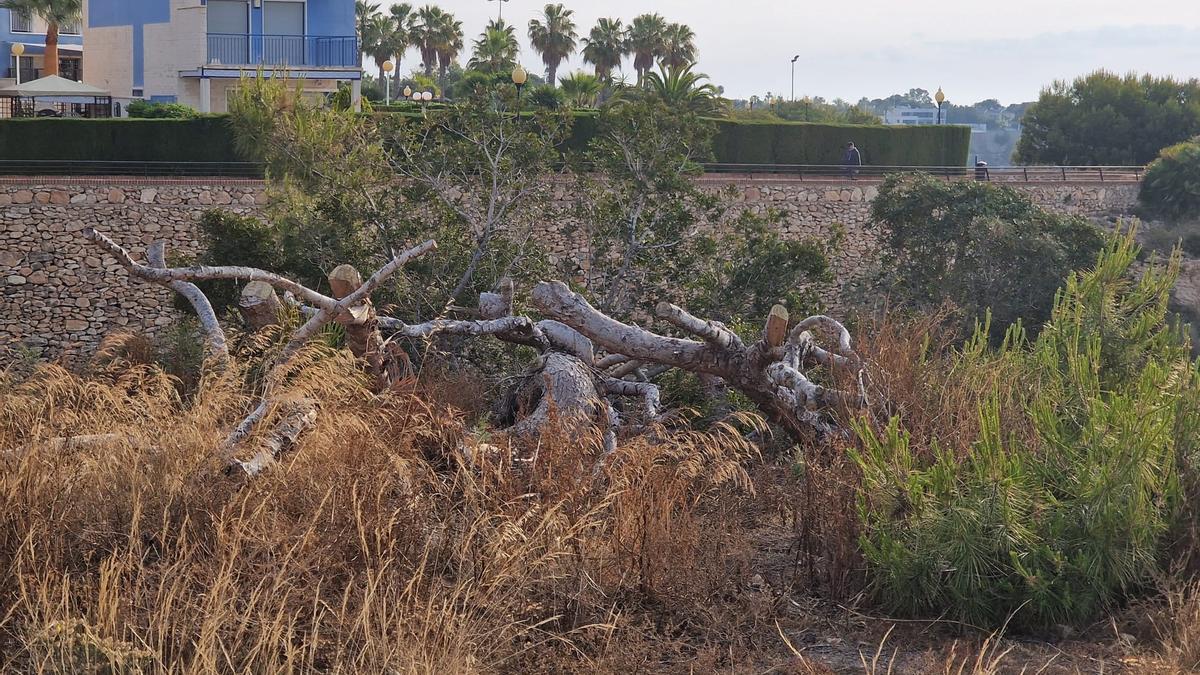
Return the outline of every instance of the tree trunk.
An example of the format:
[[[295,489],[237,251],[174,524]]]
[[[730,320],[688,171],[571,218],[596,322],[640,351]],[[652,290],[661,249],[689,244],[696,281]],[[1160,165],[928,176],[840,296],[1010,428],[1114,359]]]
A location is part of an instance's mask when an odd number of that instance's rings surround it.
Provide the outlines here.
[[[58,49],[59,33],[59,27],[57,23],[53,22],[48,22],[47,30],[45,38],[44,63],[42,76],[59,75],[59,53]]]
[[[556,76],[558,64],[552,64],[547,67],[548,75],[548,82],[551,88],[557,88],[557,80]]]
[[[282,306],[279,298],[274,288],[269,283],[257,280],[249,282],[243,289],[239,299],[238,309],[252,332],[257,332],[268,326],[279,324],[279,313]]]

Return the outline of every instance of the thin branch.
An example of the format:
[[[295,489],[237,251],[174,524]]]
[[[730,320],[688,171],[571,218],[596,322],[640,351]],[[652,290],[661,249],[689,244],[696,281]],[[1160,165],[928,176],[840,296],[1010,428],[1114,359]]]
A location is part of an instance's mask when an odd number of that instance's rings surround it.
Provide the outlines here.
[[[228,364],[230,358],[225,334],[220,324],[210,301],[200,288],[191,283],[183,281],[174,281],[164,284],[189,301],[195,311],[205,335],[209,358],[215,359],[216,364],[222,368]],[[166,269],[165,254],[165,242],[158,241],[151,244],[147,250],[147,256],[152,268]]]

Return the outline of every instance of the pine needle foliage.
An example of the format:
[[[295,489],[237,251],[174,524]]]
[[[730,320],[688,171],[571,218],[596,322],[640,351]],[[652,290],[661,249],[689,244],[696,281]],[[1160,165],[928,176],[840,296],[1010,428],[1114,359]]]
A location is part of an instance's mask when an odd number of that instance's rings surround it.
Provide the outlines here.
[[[901,418],[894,416],[882,430],[861,422],[856,428],[862,447],[854,456],[864,475],[858,504],[864,527],[862,543],[876,595],[893,610],[911,615],[943,616],[985,628],[1008,625],[1027,629],[1086,622],[1147,584],[1159,570],[1166,537],[1182,508],[1181,468],[1193,459],[1197,433],[1197,367],[1189,362],[1187,338],[1168,321],[1167,300],[1179,268],[1179,253],[1136,277],[1130,273],[1139,251],[1131,228],[1114,235],[1092,269],[1072,275],[1056,297],[1052,316],[1032,342],[1019,324],[1011,327],[999,348],[988,348],[985,326],[955,356],[948,378],[969,377],[982,369],[1002,368],[1016,378],[988,383],[977,406],[980,423],[974,435],[934,434],[919,448]]]

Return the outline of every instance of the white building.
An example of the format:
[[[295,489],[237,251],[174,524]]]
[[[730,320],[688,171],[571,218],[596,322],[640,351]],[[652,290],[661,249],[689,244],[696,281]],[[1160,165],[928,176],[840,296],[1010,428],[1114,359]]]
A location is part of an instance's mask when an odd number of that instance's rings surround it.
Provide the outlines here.
[[[896,107],[888,111],[885,115],[885,124],[892,125],[933,125],[938,123],[938,109],[934,107],[930,108]]]
[[[361,59],[356,36],[354,0],[85,0],[83,41],[88,47],[88,64],[83,81],[112,92],[114,99],[140,99],[187,104],[205,113],[226,111],[228,94],[244,74],[253,74],[261,70],[268,76],[282,76],[302,80],[308,92],[333,92],[341,82],[351,82],[356,103],[360,96]]]

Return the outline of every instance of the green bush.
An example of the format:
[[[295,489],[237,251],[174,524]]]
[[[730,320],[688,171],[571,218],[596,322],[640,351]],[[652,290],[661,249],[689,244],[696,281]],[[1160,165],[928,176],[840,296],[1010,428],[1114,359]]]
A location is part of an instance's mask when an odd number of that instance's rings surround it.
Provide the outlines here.
[[[949,376],[981,390],[977,433],[949,423],[928,431],[927,447],[919,447],[899,417],[880,430],[863,421],[856,428],[864,449],[854,455],[863,475],[859,498],[863,548],[874,592],[892,611],[921,616],[939,616],[990,629],[1010,623],[1020,630],[1087,623],[1161,574],[1166,535],[1178,519],[1182,503],[1179,466],[1194,461],[1200,426],[1198,372],[1189,361],[1186,337],[1168,322],[1167,303],[1180,266],[1178,259],[1153,267],[1137,280],[1130,272],[1138,254],[1132,231],[1115,236],[1092,270],[1072,276],[1056,301],[1052,317],[1033,343],[1015,326],[1001,348],[990,349],[982,333],[949,361]]]
[[[1171,218],[1186,218],[1200,216],[1200,138],[1163,149],[1156,160],[1147,169],[1139,197],[1140,203],[1147,212]]]
[[[133,118],[154,119],[191,119],[200,115],[193,107],[178,103],[154,102],[143,100],[134,100],[125,108],[129,116]]]
[[[1055,293],[1071,271],[1090,263],[1104,243],[1097,228],[1081,218],[1052,213],[1034,204],[1028,196],[1009,187],[975,181],[947,181],[920,173],[887,176],[872,204],[871,215],[882,231],[881,287],[888,289],[889,301],[898,307],[932,312],[949,302],[959,309],[968,334],[976,319],[990,309],[993,317],[992,338],[1001,338],[1009,325],[1022,319],[1028,327],[1037,328],[1050,314]]]
[[[52,118],[0,120],[0,147],[6,160],[150,161],[195,162],[234,162],[243,160],[234,149],[232,132],[225,115],[207,115],[191,119],[64,119]]]

